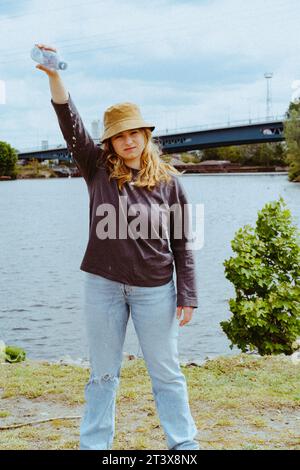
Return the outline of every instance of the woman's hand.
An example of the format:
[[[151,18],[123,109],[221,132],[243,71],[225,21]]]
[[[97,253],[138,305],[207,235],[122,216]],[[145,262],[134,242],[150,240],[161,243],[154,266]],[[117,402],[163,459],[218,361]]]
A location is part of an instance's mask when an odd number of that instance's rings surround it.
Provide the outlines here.
[[[176,310],[176,315],[178,320],[181,316],[182,312],[183,309],[183,318],[179,325],[180,326],[182,326],[189,322],[191,320],[193,313],[193,311],[194,307],[186,306],[178,306]]]
[[[49,77],[54,78],[58,76],[59,76],[59,74],[57,70],[52,69],[48,68],[41,64],[37,64],[39,65],[36,65],[36,68],[45,72]],[[51,46],[50,46],[43,44],[35,44],[38,48],[47,50],[55,52],[57,52],[57,49]]]

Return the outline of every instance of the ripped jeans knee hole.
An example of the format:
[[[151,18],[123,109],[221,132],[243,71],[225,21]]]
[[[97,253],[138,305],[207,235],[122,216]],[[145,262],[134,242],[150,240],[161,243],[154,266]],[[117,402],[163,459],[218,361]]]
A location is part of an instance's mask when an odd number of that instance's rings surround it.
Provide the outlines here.
[[[95,384],[99,384],[102,382],[113,382],[119,378],[115,376],[107,373],[107,374],[100,376],[92,376],[89,381],[88,384],[88,385],[93,383]]]

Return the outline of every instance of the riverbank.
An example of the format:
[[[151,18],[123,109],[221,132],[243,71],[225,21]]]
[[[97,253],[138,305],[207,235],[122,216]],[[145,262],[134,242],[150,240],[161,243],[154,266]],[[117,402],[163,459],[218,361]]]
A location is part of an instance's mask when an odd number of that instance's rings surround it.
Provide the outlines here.
[[[208,161],[197,164],[181,165],[176,165],[176,168],[180,171],[184,171],[185,173],[200,174],[224,173],[237,174],[243,173],[252,174],[265,173],[284,174],[288,174],[288,167],[270,166],[253,166],[237,164],[233,164],[228,162],[216,161]]]
[[[81,176],[77,168],[62,165],[50,167],[42,165],[42,164],[34,162],[34,163],[23,166],[19,166],[17,172],[17,179],[25,179],[48,178],[74,177]]]
[[[191,410],[199,431],[198,439],[202,449],[300,449],[299,423],[300,412],[299,362],[293,362],[290,357],[280,356],[258,357],[244,354],[217,358],[198,365],[192,363],[180,366],[187,382]],[[79,426],[84,404],[84,388],[89,376],[89,369],[68,364],[28,360],[17,364],[0,364],[0,383],[1,403],[0,420],[1,438],[0,449],[79,449]],[[119,450],[128,449],[167,449],[164,434],[159,422],[151,387],[151,382],[143,359],[123,359],[116,406],[116,431],[113,449]]]
[[[78,168],[73,166],[63,165],[50,166],[46,166],[41,163],[37,162],[33,162],[26,165],[17,165],[16,169],[16,173],[15,177],[5,176],[0,176],[0,180],[8,181],[6,180],[25,179],[42,179],[67,177],[76,177],[80,176]]]
[[[284,167],[272,166],[268,167],[256,166],[243,166],[235,164],[214,161],[210,162],[205,162],[198,164],[173,165],[180,171],[184,171],[185,174],[229,174],[266,174],[270,173],[277,174],[288,174],[288,167]],[[35,162],[24,166],[18,166],[17,171],[16,179],[56,178],[67,177],[77,177],[81,176],[77,167],[64,166],[48,167]],[[0,180],[10,180],[14,178],[8,176],[0,176]]]

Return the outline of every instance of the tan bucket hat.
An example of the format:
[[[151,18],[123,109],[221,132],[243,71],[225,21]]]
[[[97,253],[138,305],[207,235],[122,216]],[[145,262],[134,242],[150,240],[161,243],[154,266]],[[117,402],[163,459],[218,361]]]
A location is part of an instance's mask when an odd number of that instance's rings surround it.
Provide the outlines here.
[[[104,114],[104,132],[101,138],[101,142],[123,131],[138,128],[149,128],[152,132],[156,127],[144,121],[138,106],[132,103],[128,102],[119,103],[112,106],[107,109]]]

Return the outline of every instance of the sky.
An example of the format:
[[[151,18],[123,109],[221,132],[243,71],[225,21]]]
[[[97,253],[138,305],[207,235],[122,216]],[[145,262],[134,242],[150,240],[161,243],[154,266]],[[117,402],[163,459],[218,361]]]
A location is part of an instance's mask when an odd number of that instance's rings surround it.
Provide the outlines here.
[[[186,128],[234,124],[235,121],[262,119],[266,116],[267,81],[263,75],[267,72],[274,73],[270,81],[272,102],[271,115],[279,119],[287,110],[292,94],[292,83],[300,78],[300,2],[296,0],[253,0],[246,2],[239,0],[89,0],[53,0],[46,2],[47,8],[38,0],[0,0],[0,80],[5,83],[5,104],[0,104],[0,141],[6,141],[19,150],[41,145],[41,140],[47,140],[50,146],[64,143],[50,99],[49,81],[46,74],[36,68],[30,56],[30,51],[35,43],[44,43],[56,47],[62,59],[68,63],[68,68],[60,73],[66,87],[72,97],[89,132],[93,120],[99,119],[101,132],[104,111],[111,105],[126,101],[136,103],[140,108],[144,119],[156,126],[154,136]]]

